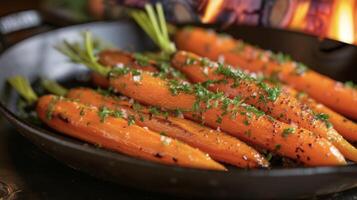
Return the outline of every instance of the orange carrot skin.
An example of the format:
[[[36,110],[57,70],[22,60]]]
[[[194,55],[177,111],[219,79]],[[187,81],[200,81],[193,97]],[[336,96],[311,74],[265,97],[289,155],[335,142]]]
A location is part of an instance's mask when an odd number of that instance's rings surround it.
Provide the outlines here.
[[[345,157],[353,161],[357,161],[357,149],[349,143],[331,127],[329,127],[322,121],[316,119],[310,108],[298,101],[295,97],[290,95],[283,90],[279,95],[275,101],[268,100],[268,96],[265,90],[263,89],[257,84],[249,80],[240,80],[238,85],[233,87],[233,80],[217,74],[215,72],[217,69],[217,63],[211,63],[212,67],[206,66],[200,62],[201,58],[195,54],[182,51],[177,53],[172,60],[174,66],[188,76],[190,80],[196,83],[203,82],[210,80],[226,80],[228,83],[218,83],[212,84],[209,88],[213,91],[221,91],[231,98],[238,96],[243,97],[244,101],[249,104],[255,106],[278,120],[289,124],[294,123],[299,127],[307,129],[332,142],[341,152]],[[197,60],[193,63],[185,64],[187,59]],[[263,102],[260,97],[265,97]]]
[[[178,141],[158,134],[135,125],[128,125],[127,121],[121,118],[108,117],[103,120],[99,117],[97,108],[88,106],[72,101],[50,95],[40,97],[37,106],[37,113],[42,121],[54,129],[63,133],[90,143],[98,145],[108,149],[123,153],[135,157],[164,164],[195,168],[218,170],[226,170],[223,166],[210,159],[207,155],[200,151]],[[163,139],[168,142],[164,144]]]
[[[201,114],[205,124],[215,128],[219,128],[224,131],[241,139],[252,143],[272,151],[276,151],[281,155],[296,159],[308,165],[314,166],[329,165],[344,165],[345,161],[340,152],[327,140],[316,136],[311,132],[297,127],[295,133],[285,137],[283,133],[287,129],[292,127],[288,125],[272,119],[265,115],[260,117],[253,116],[248,121],[247,116],[238,115],[234,118],[228,115],[223,115],[221,123],[217,122],[218,117],[222,115],[222,110],[219,108],[211,108]],[[119,92],[125,95],[133,98],[140,102],[169,109],[191,110],[196,99],[194,95],[184,93],[180,93],[174,96],[171,93],[168,87],[168,83],[164,80],[151,76],[150,73],[142,72],[141,79],[139,83],[134,80],[132,74],[128,74],[119,76],[114,76],[110,78],[110,85]],[[185,116],[190,118],[197,119],[190,113],[186,112]],[[246,112],[246,109],[239,108],[238,113]]]
[[[309,70],[300,75],[294,74],[296,66],[292,63],[281,64],[274,63],[256,62],[245,65],[241,65],[237,58],[231,53],[227,53],[226,57],[226,61],[232,64],[241,66],[250,71],[255,72],[261,71],[265,74],[270,76],[277,73],[276,71],[280,70],[279,75],[279,79],[287,83],[298,90],[303,91],[307,93],[313,98],[329,107],[334,110],[345,115],[354,119],[357,119],[357,106],[352,106],[357,104],[357,91],[351,88],[347,88],[341,83],[335,81],[326,76],[317,73],[311,70]]]
[[[249,146],[235,138],[225,134],[225,133],[216,131],[185,119],[170,116],[166,117],[151,115],[148,114],[148,110],[144,107],[137,111],[135,111],[131,108],[132,104],[127,100],[116,99],[110,96],[104,96],[93,90],[88,88],[76,88],[69,91],[67,95],[68,98],[75,99],[82,103],[98,107],[104,106],[110,109],[126,111],[126,113],[135,117],[135,123],[142,127],[146,127],[155,132],[163,132],[168,136],[182,141],[207,153],[215,160],[223,162],[244,168],[269,167],[269,162],[255,150]]]
[[[332,123],[334,128],[344,137],[348,140],[352,142],[356,142],[357,140],[357,124],[350,120],[333,111],[324,105],[317,102],[313,99],[308,96],[307,94],[301,95],[295,90],[292,88],[284,84],[283,89],[290,94],[290,95],[295,96],[303,103],[304,103],[310,107],[314,112],[319,113],[324,113],[328,115],[329,119],[328,120]]]
[[[104,50],[99,53],[98,56],[99,59],[98,62],[105,66],[112,67],[118,66],[121,65],[130,65],[131,68],[136,69],[141,69],[147,71],[153,72],[157,72],[157,69],[153,66],[154,62],[150,62],[147,66],[142,66],[138,64],[132,54],[125,52],[117,50],[111,49],[107,49],[109,50]],[[108,80],[104,77],[97,73],[92,73],[91,78],[94,84],[99,86],[103,88],[108,88],[109,84]]]
[[[261,72],[268,76],[277,75],[280,80],[287,83],[296,89],[308,93],[311,97],[332,109],[353,119],[357,119],[357,95],[357,91],[351,88],[345,87],[340,83],[313,71],[309,70],[299,75],[296,72],[296,63],[290,61],[281,63],[275,61],[271,58],[270,53],[243,43],[230,38],[223,40],[228,40],[230,45],[221,45],[222,38],[216,34],[199,28],[191,30],[184,29],[177,32],[175,40],[179,49],[190,51],[209,58],[215,60],[222,56],[223,56],[226,63],[254,72]],[[232,46],[235,40],[236,45]],[[198,39],[200,43],[196,42]]]
[[[130,65],[130,68],[137,69],[139,69],[152,72],[157,72],[157,70],[153,65],[157,64],[153,61],[148,61],[147,65],[143,66],[138,63],[133,55],[133,54],[117,50],[104,50],[100,52],[98,56],[99,58],[98,62],[106,66],[112,67],[117,66],[120,64],[126,65]]]

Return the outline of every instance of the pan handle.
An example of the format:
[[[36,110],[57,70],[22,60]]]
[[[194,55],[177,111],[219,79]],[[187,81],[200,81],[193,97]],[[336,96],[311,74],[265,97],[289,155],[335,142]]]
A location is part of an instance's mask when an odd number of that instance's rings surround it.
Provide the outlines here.
[[[10,34],[14,32],[30,28],[33,28],[41,25],[43,20],[42,21],[42,17],[38,11],[34,10],[24,10],[26,11],[22,11],[4,16],[0,18],[0,49],[7,48],[8,44],[6,40],[6,35]]]

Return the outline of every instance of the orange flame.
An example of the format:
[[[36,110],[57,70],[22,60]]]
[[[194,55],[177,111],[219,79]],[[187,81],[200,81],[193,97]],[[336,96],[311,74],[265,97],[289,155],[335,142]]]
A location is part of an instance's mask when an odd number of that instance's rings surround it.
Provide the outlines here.
[[[327,36],[331,38],[335,39],[348,43],[354,43],[354,16],[355,0],[335,0],[334,3],[334,7],[333,12],[331,18],[328,34]]]
[[[306,24],[306,17],[310,7],[311,1],[312,0],[300,0],[297,5],[295,12],[289,25],[290,28],[294,29],[298,29],[302,30],[305,28]]]
[[[224,2],[224,0],[208,0],[204,14],[201,19],[201,20],[203,23],[207,23],[211,22],[217,17]]]

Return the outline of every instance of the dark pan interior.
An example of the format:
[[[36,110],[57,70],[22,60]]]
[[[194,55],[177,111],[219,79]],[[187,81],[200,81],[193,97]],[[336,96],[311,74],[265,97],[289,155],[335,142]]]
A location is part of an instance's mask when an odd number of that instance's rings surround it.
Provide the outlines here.
[[[58,53],[52,46],[64,39],[72,41],[80,39],[79,32],[85,30],[89,30],[101,38],[123,49],[139,51],[152,49],[152,45],[147,38],[136,26],[129,22],[121,22],[99,22],[75,26],[61,29],[38,35],[23,41],[5,51],[0,57],[0,97],[1,101],[0,110],[9,121],[26,137],[48,153],[69,166],[88,173],[95,176],[122,184],[148,190],[163,192],[182,196],[221,197],[265,198],[306,197],[340,191],[353,187],[357,185],[357,167],[354,165],[338,167],[298,168],[291,169],[255,170],[246,170],[232,169],[229,173],[203,170],[186,169],[178,167],[172,167],[139,160],[123,155],[100,149],[73,139],[33,125],[19,119],[16,107],[17,96],[6,83],[6,78],[13,75],[23,75],[33,81],[43,76],[50,79],[63,80],[76,74],[86,74],[86,68],[67,62],[65,57]],[[261,43],[252,36],[244,38],[250,42],[269,48],[266,44]],[[295,36],[291,33],[287,32],[285,34],[291,34],[293,38],[311,40],[311,37],[299,34]],[[254,34],[260,36],[261,28],[254,31],[250,30],[249,35]],[[235,34],[244,34],[245,26],[240,30],[235,30]],[[76,79],[85,80],[86,76],[76,75]],[[274,50],[284,50],[274,45]]]

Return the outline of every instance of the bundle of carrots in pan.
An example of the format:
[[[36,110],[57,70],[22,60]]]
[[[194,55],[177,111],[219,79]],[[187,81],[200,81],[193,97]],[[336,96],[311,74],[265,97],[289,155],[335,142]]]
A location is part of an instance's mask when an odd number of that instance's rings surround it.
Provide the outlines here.
[[[56,47],[74,62],[84,64],[92,71],[92,83],[106,89],[96,90],[89,88],[79,88],[65,89],[53,82],[47,81],[44,85],[52,94],[39,97],[31,90],[28,82],[21,77],[13,77],[8,80],[30,103],[35,104],[38,117],[48,126],[60,132],[99,146],[135,157],[165,164],[204,169],[227,170],[220,162],[242,168],[255,168],[270,167],[271,154],[292,160],[298,164],[306,166],[323,166],[346,165],[346,160],[357,162],[357,150],[350,142],[357,142],[357,125],[346,117],[357,120],[357,90],[315,72],[281,54],[275,54],[231,38],[204,29],[191,27],[176,30],[174,37],[178,50],[170,40],[161,5],[157,4],[155,10],[151,5],[146,5],[146,11],[132,11],[132,16],[143,29],[161,49],[162,53],[130,53],[115,49],[105,49],[94,54],[92,34],[85,32],[83,44],[65,42]]]

